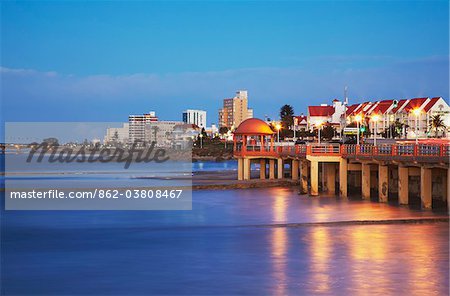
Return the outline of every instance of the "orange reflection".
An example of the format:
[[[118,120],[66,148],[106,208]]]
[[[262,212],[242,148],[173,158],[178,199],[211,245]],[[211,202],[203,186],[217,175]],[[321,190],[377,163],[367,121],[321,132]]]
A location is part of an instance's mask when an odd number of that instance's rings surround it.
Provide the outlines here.
[[[276,288],[274,292],[275,295],[286,295],[287,293],[286,289],[287,281],[287,250],[288,242],[287,227],[276,227],[272,229],[271,246],[271,256],[273,267],[273,276],[276,280]],[[277,223],[287,223],[287,204],[286,200],[288,193],[284,190],[280,189],[275,196],[275,199],[273,205],[273,220]]]
[[[288,240],[287,231],[286,227],[277,227],[272,230],[272,235],[271,244],[272,246],[271,255],[273,266],[273,276],[276,280],[277,284],[276,283],[275,295],[286,295],[287,293],[286,289],[287,279],[287,257],[287,248]]]
[[[420,227],[414,227],[414,233],[405,232],[403,235],[404,239],[401,241],[405,244],[402,247],[409,249],[413,249],[415,253],[415,256],[413,256],[406,261],[407,266],[405,269],[409,274],[409,282],[412,288],[411,295],[423,295],[432,291],[441,283],[445,282],[444,279],[445,275],[439,272],[438,263],[430,261],[430,258],[434,257],[439,250],[437,250],[434,243],[435,238],[429,236],[430,228],[427,224]]]
[[[289,197],[289,193],[286,190],[280,189],[277,193],[274,198],[275,198],[273,205],[273,218],[274,222],[279,223],[286,223],[287,221],[287,198]]]
[[[325,227],[313,227],[311,232],[312,240],[311,253],[312,251],[312,264],[311,269],[312,275],[312,279],[315,284],[316,292],[329,292],[330,288],[330,280],[329,269],[331,249],[329,229]]]

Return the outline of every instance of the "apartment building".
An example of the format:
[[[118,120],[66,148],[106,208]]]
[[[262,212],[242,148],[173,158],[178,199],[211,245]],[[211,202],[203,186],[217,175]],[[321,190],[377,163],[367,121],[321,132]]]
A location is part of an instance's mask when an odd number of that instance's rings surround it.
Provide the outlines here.
[[[184,123],[189,124],[193,124],[197,125],[200,129],[205,128],[206,128],[206,111],[201,110],[197,110],[189,109],[185,111],[184,111],[182,115],[182,119]]]
[[[223,100],[223,108],[219,110],[219,127],[226,127],[230,129],[234,129],[243,121],[249,118],[253,118],[253,109],[248,108],[248,94],[246,90],[238,90],[234,98],[228,98]]]
[[[156,116],[156,112],[152,111],[149,112],[149,113],[137,115],[129,115],[129,135],[128,139],[130,143],[132,143],[136,141],[145,141],[145,128],[147,124],[151,123],[158,122],[158,117]]]

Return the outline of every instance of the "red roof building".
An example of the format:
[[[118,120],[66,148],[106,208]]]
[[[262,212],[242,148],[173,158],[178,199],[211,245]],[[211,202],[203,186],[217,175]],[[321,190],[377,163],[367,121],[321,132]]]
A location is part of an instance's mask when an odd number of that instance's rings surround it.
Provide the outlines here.
[[[328,117],[333,115],[335,111],[333,106],[309,106],[308,109],[309,116],[313,116]]]

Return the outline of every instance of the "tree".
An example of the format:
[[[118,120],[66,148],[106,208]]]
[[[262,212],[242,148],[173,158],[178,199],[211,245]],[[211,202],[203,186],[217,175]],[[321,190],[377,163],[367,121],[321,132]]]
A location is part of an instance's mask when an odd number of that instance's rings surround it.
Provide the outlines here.
[[[229,129],[227,128],[229,127],[223,126],[219,128],[219,134],[222,135],[227,134]]]
[[[398,138],[401,136],[403,128],[405,125],[402,123],[397,119],[396,121],[391,124],[390,125],[390,126],[383,131],[381,135],[385,138]]]
[[[431,117],[431,120],[429,124],[430,130],[435,130],[435,136],[437,139],[439,130],[447,128],[441,116],[439,115],[435,115]]]
[[[331,124],[327,123],[323,128],[321,132],[321,137],[327,140],[331,140],[334,136],[336,132],[336,130]]]
[[[293,120],[294,110],[292,106],[285,104],[287,105],[282,106],[280,110],[280,116],[282,124],[282,128],[286,130],[288,130],[292,125],[293,127]]]
[[[112,138],[113,142],[118,142],[119,138],[119,135],[117,129],[114,133],[113,137]]]
[[[49,146],[59,146],[59,142],[57,138],[51,137],[52,138],[47,138],[43,139],[43,143],[45,143]]]
[[[157,142],[157,134],[159,130],[159,127],[157,126],[152,126],[154,140],[152,141]]]

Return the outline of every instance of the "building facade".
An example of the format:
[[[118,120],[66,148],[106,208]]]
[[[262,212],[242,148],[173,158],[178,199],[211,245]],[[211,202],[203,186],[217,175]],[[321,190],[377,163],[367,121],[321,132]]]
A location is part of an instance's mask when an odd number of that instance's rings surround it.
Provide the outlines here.
[[[106,130],[106,134],[104,138],[104,142],[105,144],[112,143],[126,143],[128,142],[129,134],[129,123],[124,123],[122,127],[114,128],[109,128]]]
[[[182,115],[182,119],[184,123],[189,124],[193,124],[197,125],[200,129],[205,128],[206,128],[206,111],[200,110],[195,110],[189,109],[185,111],[184,111]]]
[[[136,141],[145,141],[145,128],[147,124],[151,123],[158,122],[158,117],[157,117],[155,112],[154,111],[150,111],[149,113],[138,115],[129,115],[129,135],[128,139],[130,143],[134,143]]]
[[[237,91],[235,97],[226,99],[223,100],[223,108],[219,110],[219,127],[226,127],[230,129],[234,129],[243,121],[249,118],[253,118],[253,109],[248,108],[248,94],[246,90]]]
[[[180,121],[158,121],[154,122],[150,122],[145,125],[144,139],[147,143],[156,142],[156,147],[171,147],[174,139],[174,130],[177,125],[181,125],[184,123]]]
[[[419,98],[393,100],[384,100],[372,102],[366,102],[348,106],[346,114],[347,123],[355,122],[356,114],[362,119],[362,124],[367,125],[373,135],[376,129],[378,134],[389,128],[394,122],[403,126],[401,133],[401,137],[412,138],[418,137],[423,138],[435,136],[435,134],[430,125],[433,116],[440,115],[447,128],[450,126],[450,107],[446,101],[441,97],[434,97],[432,98],[425,97]],[[442,133],[446,133],[443,129]]]

